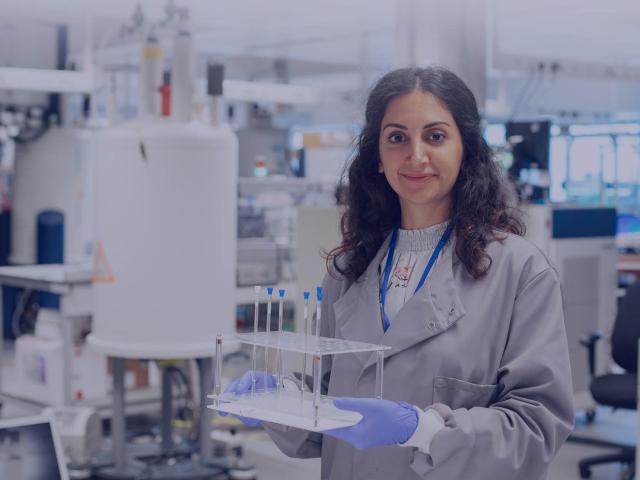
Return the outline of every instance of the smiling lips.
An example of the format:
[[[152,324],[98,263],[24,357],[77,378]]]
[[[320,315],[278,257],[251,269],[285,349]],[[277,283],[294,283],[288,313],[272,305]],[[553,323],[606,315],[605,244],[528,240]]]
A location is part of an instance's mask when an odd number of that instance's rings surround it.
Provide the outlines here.
[[[400,174],[402,177],[410,181],[416,182],[427,181],[436,176],[435,174],[419,173],[406,173],[404,174]]]

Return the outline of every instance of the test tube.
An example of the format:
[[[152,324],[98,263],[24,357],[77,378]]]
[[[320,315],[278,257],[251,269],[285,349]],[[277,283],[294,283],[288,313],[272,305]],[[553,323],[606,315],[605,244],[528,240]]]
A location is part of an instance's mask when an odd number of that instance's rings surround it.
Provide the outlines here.
[[[377,353],[376,378],[376,396],[379,400],[383,398],[383,379],[384,357],[384,350],[378,350]]]
[[[218,334],[216,338],[216,344],[215,355],[216,367],[214,380],[215,402],[216,407],[220,405],[221,387],[222,358],[222,335]]]
[[[255,286],[254,289],[254,342],[256,339],[258,330],[259,308],[259,302],[260,286]],[[255,392],[256,386],[257,354],[256,350],[257,348],[255,342],[252,347],[252,360],[251,383],[251,390],[252,396]]]
[[[304,323],[305,345],[306,346],[307,341],[309,333],[309,304],[310,292],[305,290],[303,294],[304,302],[303,313]],[[306,351],[303,355],[303,364],[301,382],[301,401],[304,396],[304,389],[306,384],[307,364],[307,356]]]
[[[315,353],[313,361],[313,381],[314,385],[313,394],[314,425],[316,427],[318,426],[319,406],[320,402],[321,384],[322,355]]]
[[[316,337],[316,346],[317,352],[314,357],[314,376],[313,380],[314,384],[313,400],[314,412],[314,424],[316,428],[318,425],[318,418],[321,389],[321,370],[322,358],[319,352],[320,348],[321,307],[323,296],[323,291],[322,287],[316,287],[316,329],[315,333]]]
[[[268,381],[268,359],[269,349],[267,345],[269,344],[270,327],[271,323],[272,301],[273,287],[268,287],[267,290],[268,301],[267,304],[267,310],[266,329],[265,352],[264,389],[265,393],[267,391]]]
[[[282,334],[283,326],[283,302],[285,294],[285,289],[279,289],[279,299],[278,336],[278,347],[276,352],[277,358],[277,390],[280,391],[283,386],[283,363],[282,352],[280,348],[280,339]]]
[[[322,287],[316,287],[316,296],[317,300],[316,307],[316,330],[315,334],[318,342],[319,347],[320,328],[321,322],[321,308],[323,296],[323,291]]]

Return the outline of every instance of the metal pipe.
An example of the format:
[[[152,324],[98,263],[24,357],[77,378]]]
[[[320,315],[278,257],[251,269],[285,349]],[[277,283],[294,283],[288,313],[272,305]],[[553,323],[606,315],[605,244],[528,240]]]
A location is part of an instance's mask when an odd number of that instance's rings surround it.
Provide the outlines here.
[[[215,361],[216,361],[215,368],[216,369],[214,377],[215,398],[216,406],[219,406],[222,389],[221,383],[222,375],[222,335],[218,334],[216,338]]]
[[[125,421],[124,402],[125,391],[124,386],[125,361],[124,358],[112,357],[113,367],[113,403],[112,432],[112,439],[114,447],[114,451],[115,469],[116,473],[125,473],[126,463],[125,451],[126,447]]]
[[[161,411],[161,450],[163,454],[169,453],[171,449],[172,445],[172,389],[171,374],[168,366],[164,366],[162,369],[162,396],[161,400],[162,404]]]
[[[63,397],[64,401],[64,405],[69,406],[73,405],[75,401],[72,392],[72,374],[74,335],[73,320],[69,318],[63,318],[61,322],[61,326],[63,338],[63,344],[65,347],[63,350],[63,385],[64,393]]]
[[[207,394],[212,383],[221,378],[220,373],[222,369],[217,367],[220,363],[216,357],[216,375],[213,374],[213,360],[208,357],[206,358],[197,358],[197,364],[199,369],[200,391],[200,410],[199,433],[200,453],[201,459],[207,459],[212,455],[213,449],[213,442],[211,438],[211,422],[213,411],[207,407]],[[221,384],[221,379],[217,381]]]
[[[259,302],[260,286],[254,286],[254,297],[255,295],[254,304],[254,341],[256,340],[258,330],[259,310]],[[251,394],[254,395],[256,388],[256,382],[257,360],[257,348],[254,342],[252,348],[252,360],[251,383]]]
[[[384,357],[384,350],[378,350],[377,353],[376,378],[376,396],[379,400],[383,398],[383,379]]]
[[[305,348],[306,346],[309,334],[309,304],[310,292],[306,290],[303,294],[304,300],[303,314],[304,322]],[[304,396],[304,391],[306,383],[307,369],[307,354],[306,351],[303,355],[303,364],[301,382],[301,401]]]

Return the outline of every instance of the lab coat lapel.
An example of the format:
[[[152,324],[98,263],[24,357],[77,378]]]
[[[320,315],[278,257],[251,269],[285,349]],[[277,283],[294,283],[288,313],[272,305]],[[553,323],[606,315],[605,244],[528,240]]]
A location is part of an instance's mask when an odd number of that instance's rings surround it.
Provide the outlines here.
[[[337,329],[341,338],[351,340],[376,344],[380,344],[384,333],[381,319],[379,301],[379,276],[378,267],[388,248],[390,236],[388,236],[362,276],[350,286],[343,296],[334,304],[334,311]],[[354,353],[363,366],[369,357],[369,352]]]
[[[466,313],[458,294],[453,275],[453,266],[458,260],[454,252],[455,239],[453,235],[423,287],[411,297],[391,322],[389,329],[374,342],[393,347],[385,352],[385,360],[419,343],[427,340],[451,328]],[[376,354],[366,354],[363,371],[375,364],[377,358]]]

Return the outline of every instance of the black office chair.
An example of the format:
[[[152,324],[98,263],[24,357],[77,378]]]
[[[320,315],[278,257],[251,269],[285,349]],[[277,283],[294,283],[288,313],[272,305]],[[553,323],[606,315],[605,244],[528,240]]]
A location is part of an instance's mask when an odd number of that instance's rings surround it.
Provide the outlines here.
[[[628,288],[626,294],[620,301],[611,339],[612,357],[616,363],[626,371],[622,374],[609,374],[594,376],[596,360],[595,347],[598,340],[603,336],[599,333],[595,332],[579,341],[588,349],[589,368],[592,378],[590,385],[590,391],[595,401],[600,405],[624,409],[637,409],[637,377],[638,355],[638,341],[640,337],[640,280]],[[579,461],[579,470],[581,478],[590,478],[592,466],[606,463],[619,462],[628,467],[628,478],[633,478],[635,474],[635,448],[629,446],[614,454],[589,457]],[[587,420],[592,422],[595,412],[587,412]]]

